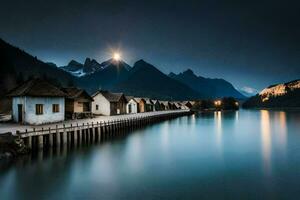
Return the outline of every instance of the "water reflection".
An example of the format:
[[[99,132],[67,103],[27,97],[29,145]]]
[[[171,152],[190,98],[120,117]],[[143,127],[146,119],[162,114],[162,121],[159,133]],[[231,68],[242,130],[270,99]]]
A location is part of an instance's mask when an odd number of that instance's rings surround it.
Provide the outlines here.
[[[169,123],[171,122],[167,121],[165,122],[160,126],[162,126],[161,129],[161,136],[160,134],[161,140],[161,148],[163,151],[163,153],[167,153],[169,148],[169,141],[170,143],[169,139],[170,135],[169,130],[170,125]]]
[[[216,113],[215,111],[215,118],[216,134],[216,139],[217,145],[220,150],[222,149],[222,113],[221,111],[217,111]]]
[[[271,171],[271,131],[270,120],[270,116],[269,111],[265,110],[261,110],[261,134],[262,146],[262,150],[263,164],[264,172],[268,175],[270,175]]]
[[[235,114],[235,122],[238,123],[239,119],[239,111],[236,111]]]
[[[278,113],[279,117],[279,134],[278,132],[279,136],[279,143],[282,150],[283,151],[285,151],[286,147],[287,139],[287,130],[286,117],[286,113],[282,111]]]
[[[201,199],[205,193],[205,199],[257,199],[258,195],[265,199],[291,199],[291,196],[300,196],[299,186],[300,170],[300,153],[299,149],[300,143],[299,125],[300,113],[289,112],[241,110],[237,112],[217,112],[199,113],[194,116],[184,117],[151,125],[123,136],[122,139],[106,140],[100,144],[92,145],[81,144],[72,149],[68,147],[46,152],[41,152],[23,159],[9,167],[0,164],[0,199],[73,199],[176,199],[180,198],[193,199]]]
[[[195,132],[196,127],[196,123],[197,125],[196,120],[196,116],[194,113],[191,117],[190,130],[191,133],[195,133],[196,131]]]

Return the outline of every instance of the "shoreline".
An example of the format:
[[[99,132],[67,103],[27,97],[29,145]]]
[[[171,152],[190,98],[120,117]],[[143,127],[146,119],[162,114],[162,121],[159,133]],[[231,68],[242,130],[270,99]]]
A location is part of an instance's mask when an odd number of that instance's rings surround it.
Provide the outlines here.
[[[29,126],[19,126],[15,133],[11,132],[0,134],[0,158],[15,157],[37,151],[50,149],[51,148],[62,148],[65,146],[78,146],[82,144],[92,144],[99,143],[106,140],[112,139],[121,135],[129,133],[133,130],[148,126],[148,125],[175,118],[192,114],[191,110],[178,110],[174,111],[164,111],[138,114],[131,114],[130,118],[128,115],[118,116],[114,116],[115,118],[108,117],[104,119],[99,117],[94,122],[91,118],[89,122],[83,121],[80,125],[77,120],[71,120],[68,124],[64,123],[56,124],[37,126],[31,126],[32,129],[27,129]]]

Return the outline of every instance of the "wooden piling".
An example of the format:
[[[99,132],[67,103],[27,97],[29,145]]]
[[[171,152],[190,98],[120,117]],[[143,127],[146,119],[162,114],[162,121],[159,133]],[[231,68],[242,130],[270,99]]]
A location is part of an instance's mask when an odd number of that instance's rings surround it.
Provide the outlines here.
[[[37,142],[38,148],[39,149],[43,149],[44,144],[44,140],[43,135],[39,135],[37,136],[38,144]]]
[[[102,122],[98,123],[97,128],[98,126],[98,142],[101,142],[101,123]]]
[[[56,140],[56,147],[60,146],[61,144],[60,131],[59,133],[58,127],[56,124],[56,134],[55,132]]]
[[[67,142],[67,132],[65,126],[65,124],[63,124],[63,133],[62,137],[63,135],[62,140],[62,144],[66,144]]]
[[[48,133],[49,142],[48,140],[49,147],[53,147],[53,134],[52,136],[50,126],[48,130],[49,134]]]
[[[91,134],[93,135],[91,137],[92,141],[91,139],[92,143],[94,143],[96,142],[95,135],[95,130],[93,122],[92,123]]]
[[[76,128],[74,128],[74,138],[73,136],[74,140],[73,141],[75,148],[78,144],[78,125],[77,123]]]

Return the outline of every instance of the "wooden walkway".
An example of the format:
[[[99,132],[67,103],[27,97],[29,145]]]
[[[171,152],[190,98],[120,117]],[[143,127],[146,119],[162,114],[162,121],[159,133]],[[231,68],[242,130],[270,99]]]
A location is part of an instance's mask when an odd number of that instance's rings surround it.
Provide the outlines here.
[[[162,111],[150,112],[142,113],[130,114],[111,116],[100,116],[89,119],[68,120],[62,122],[49,124],[39,125],[24,125],[13,123],[0,123],[0,134],[10,132],[14,134],[12,135],[16,135],[17,132],[22,134],[26,133],[35,132],[44,132],[47,130],[52,130],[69,128],[81,126],[90,126],[102,123],[110,123],[115,121],[130,120],[137,118],[144,118],[158,116],[162,115],[175,114],[186,113],[190,111],[188,110],[174,110],[170,111]]]

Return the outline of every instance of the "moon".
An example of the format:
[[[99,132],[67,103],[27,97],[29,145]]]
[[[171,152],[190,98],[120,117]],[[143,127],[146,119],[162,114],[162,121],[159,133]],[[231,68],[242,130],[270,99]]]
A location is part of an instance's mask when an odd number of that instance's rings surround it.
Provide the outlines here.
[[[121,55],[120,54],[116,52],[115,54],[114,52],[113,58],[114,60],[119,61],[121,59]]]

